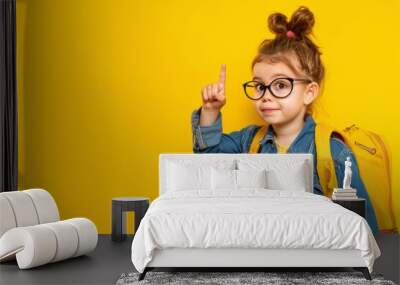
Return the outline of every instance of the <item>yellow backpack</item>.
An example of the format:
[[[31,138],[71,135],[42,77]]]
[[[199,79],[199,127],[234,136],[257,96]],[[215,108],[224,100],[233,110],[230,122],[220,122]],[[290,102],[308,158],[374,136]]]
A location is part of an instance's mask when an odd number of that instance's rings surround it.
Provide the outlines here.
[[[360,175],[366,188],[376,215],[378,224],[380,231],[397,231],[399,226],[396,222],[394,213],[392,196],[391,159],[390,151],[387,144],[382,137],[375,133],[368,130],[362,129],[353,124],[343,129],[336,128],[326,123],[318,122],[315,129],[315,140],[317,156],[317,170],[321,186],[325,196],[331,197],[333,190],[337,185],[335,169],[331,155],[330,144],[330,137],[333,135],[339,135],[344,143],[349,147],[356,157]],[[269,125],[263,125],[257,132],[254,137],[248,153],[258,153],[259,149],[259,142],[266,133]]]

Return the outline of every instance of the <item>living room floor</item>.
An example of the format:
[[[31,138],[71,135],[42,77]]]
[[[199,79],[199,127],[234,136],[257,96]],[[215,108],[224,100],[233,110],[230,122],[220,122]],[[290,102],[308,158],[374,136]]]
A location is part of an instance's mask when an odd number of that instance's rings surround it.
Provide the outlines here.
[[[96,250],[87,255],[50,264],[26,270],[19,270],[16,261],[12,261],[0,264],[0,285],[17,284],[115,284],[122,273],[135,271],[130,256],[131,251],[132,235],[122,242],[112,242],[110,235],[99,235],[99,240]],[[400,249],[400,240],[399,235],[392,235],[383,235],[376,237],[377,241],[382,253],[381,257],[377,259],[374,268],[374,272],[383,274],[386,279],[391,280],[398,284],[400,267],[399,259]]]

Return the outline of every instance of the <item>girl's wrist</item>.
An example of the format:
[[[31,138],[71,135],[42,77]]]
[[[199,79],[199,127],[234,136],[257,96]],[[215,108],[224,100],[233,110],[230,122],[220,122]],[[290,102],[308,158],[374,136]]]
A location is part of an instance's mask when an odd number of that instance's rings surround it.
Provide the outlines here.
[[[204,109],[204,107],[201,108],[200,117],[200,126],[206,126],[214,124],[216,120],[218,117],[220,110],[212,110]]]
[[[214,115],[218,115],[218,114],[220,110],[218,109],[211,109],[205,108],[203,105],[201,108],[201,114]]]

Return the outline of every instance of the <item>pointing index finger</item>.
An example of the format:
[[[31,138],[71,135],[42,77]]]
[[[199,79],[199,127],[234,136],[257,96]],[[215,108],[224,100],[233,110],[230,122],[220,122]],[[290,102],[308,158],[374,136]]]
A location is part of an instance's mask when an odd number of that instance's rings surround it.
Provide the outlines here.
[[[224,84],[226,79],[226,64],[222,64],[220,70],[219,82]]]

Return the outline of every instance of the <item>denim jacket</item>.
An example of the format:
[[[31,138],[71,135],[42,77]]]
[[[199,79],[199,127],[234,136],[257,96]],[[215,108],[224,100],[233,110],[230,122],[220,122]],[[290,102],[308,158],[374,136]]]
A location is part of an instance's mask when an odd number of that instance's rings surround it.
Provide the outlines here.
[[[239,130],[228,133],[223,133],[222,126],[222,113],[219,112],[217,119],[212,125],[206,126],[199,126],[201,107],[192,112],[191,123],[192,123],[193,153],[248,153],[252,140],[260,126],[256,125],[249,125]],[[331,152],[336,172],[336,176],[339,188],[343,186],[345,162],[348,155],[351,159],[352,163],[351,167],[352,171],[351,186],[357,190],[358,197],[366,199],[366,219],[374,235],[378,232],[378,227],[375,213],[367,191],[359,174],[357,162],[353,153],[347,145],[338,138],[331,137],[330,142]],[[317,163],[315,142],[314,138],[315,122],[311,115],[307,114],[305,120],[305,125],[287,150],[288,153],[312,153],[314,161],[313,190],[314,194],[323,195],[317,171]],[[260,153],[277,153],[277,149],[274,138],[271,124],[262,140],[259,142],[261,146]]]

